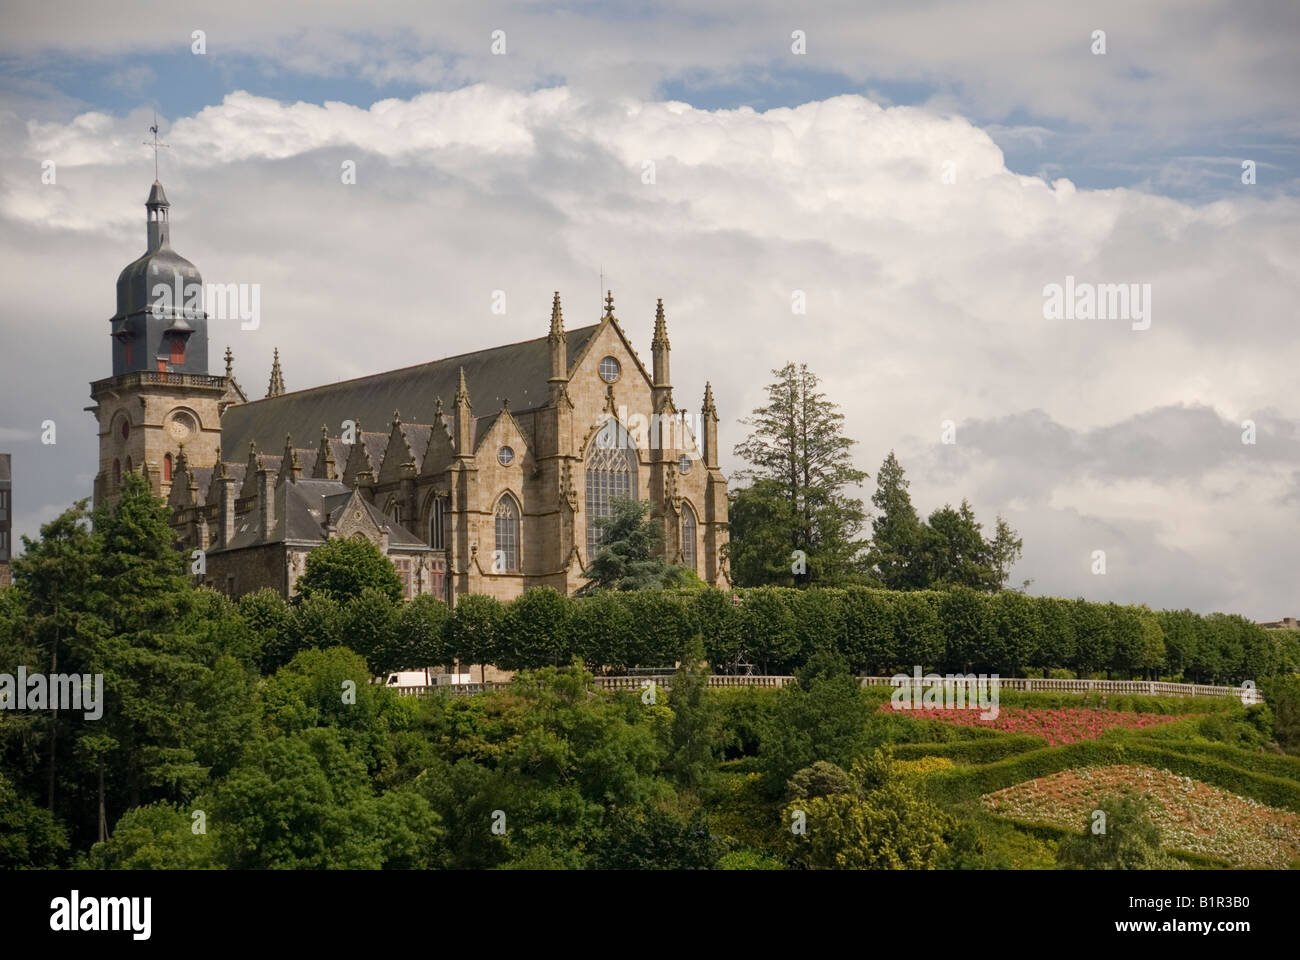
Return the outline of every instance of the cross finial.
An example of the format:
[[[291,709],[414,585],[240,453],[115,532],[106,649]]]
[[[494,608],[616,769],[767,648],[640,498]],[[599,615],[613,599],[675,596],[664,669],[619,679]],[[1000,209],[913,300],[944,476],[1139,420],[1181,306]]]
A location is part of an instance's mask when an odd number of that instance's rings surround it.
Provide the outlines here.
[[[227,345],[225,352],[226,377],[229,378],[232,376],[233,364],[233,355],[230,347]]]
[[[613,316],[614,303],[612,295],[612,290],[608,291],[605,300],[605,311],[607,316]]]
[[[158,140],[159,127],[157,122],[156,109],[154,112],[154,123],[148,128],[152,134],[152,141],[144,141],[144,145],[151,145],[154,151],[155,167],[155,182],[158,178],[158,147],[170,148],[169,145]]]

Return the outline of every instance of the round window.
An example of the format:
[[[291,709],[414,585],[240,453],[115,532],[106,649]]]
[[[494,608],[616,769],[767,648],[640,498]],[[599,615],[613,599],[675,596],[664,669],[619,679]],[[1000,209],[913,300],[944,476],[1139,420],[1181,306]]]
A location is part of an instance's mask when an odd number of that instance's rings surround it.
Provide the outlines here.
[[[621,372],[621,368],[617,359],[611,356],[606,356],[601,361],[599,367],[599,375],[606,383],[613,383],[618,380]]]
[[[512,448],[508,446],[502,446],[498,452],[498,460],[503,466],[507,466],[511,464],[515,458],[515,454]]]
[[[684,475],[689,473],[692,465],[690,457],[686,454],[682,454],[678,462],[680,473]]]

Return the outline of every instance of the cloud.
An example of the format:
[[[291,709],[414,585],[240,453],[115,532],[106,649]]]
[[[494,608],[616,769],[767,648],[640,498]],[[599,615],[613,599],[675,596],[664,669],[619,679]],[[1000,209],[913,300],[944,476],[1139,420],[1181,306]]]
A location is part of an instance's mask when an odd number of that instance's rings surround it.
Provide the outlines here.
[[[677,403],[694,410],[709,378],[721,411],[723,449],[743,439],[737,420],[763,401],[768,372],[789,360],[806,361],[844,410],[861,466],[870,471],[896,446],[924,510],[968,494],[983,517],[1006,512],[1027,539],[1019,575],[1055,592],[1093,594],[1102,588],[1078,557],[1105,541],[1115,553],[1106,589],[1161,605],[1222,606],[1264,618],[1288,611],[1295,551],[1284,532],[1296,484],[1295,303],[1300,302],[1300,199],[1260,192],[1201,206],[1130,190],[1090,190],[1011,172],[991,135],[962,116],[842,95],[792,108],[701,110],[682,102],[597,95],[567,86],[524,91],[484,84],[373,103],[284,103],[238,91],[188,117],[167,118],[163,178],[172,204],[173,244],[213,282],[261,283],[263,324],[255,333],[214,325],[212,363],[229,341],[240,380],[256,394],[278,345],[291,389],[545,334],[552,290],[560,289],[569,325],[592,323],[600,316],[599,268],[615,291],[618,315],[635,342],[647,347],[657,296],[666,301]],[[0,332],[9,346],[5,408],[12,427],[58,418],[58,450],[15,452],[46,457],[40,475],[69,500],[86,492],[66,479],[93,467],[95,443],[85,384],[108,373],[107,325],[116,273],[142,250],[150,159],[139,134],[150,114],[90,111],[67,121],[1,119],[0,244],[8,275]],[[1069,275],[1093,283],[1151,283],[1154,311],[1151,329],[1134,332],[1127,321],[1045,321],[1042,288]],[[958,423],[958,446],[933,452],[943,419]],[[1242,419],[1258,421],[1258,447],[1239,450]],[[40,160],[58,161],[58,184],[41,185]],[[492,291],[507,292],[507,314],[491,313]],[[357,184],[341,183],[341,163],[356,162]],[[807,314],[791,312],[793,291],[805,293]]]

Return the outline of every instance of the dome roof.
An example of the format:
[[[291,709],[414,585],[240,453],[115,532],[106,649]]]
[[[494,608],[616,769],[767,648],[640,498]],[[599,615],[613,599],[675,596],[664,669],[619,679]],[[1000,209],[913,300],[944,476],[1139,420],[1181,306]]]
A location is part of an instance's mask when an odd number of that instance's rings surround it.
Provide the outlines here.
[[[189,261],[172,250],[169,245],[163,245],[160,249],[146,253],[123,269],[117,279],[117,305],[116,318],[124,318],[133,314],[151,309],[153,301],[151,293],[157,284],[164,284],[175,293],[178,277],[185,296],[189,296],[189,287],[194,284],[202,285],[202,278],[197,268]]]
[[[147,230],[148,248],[144,254],[121,271],[117,283],[117,309],[113,320],[121,320],[151,309],[154,301],[152,292],[161,283],[171,290],[174,302],[179,281],[182,303],[172,305],[179,307],[189,297],[192,285],[202,285],[202,278],[195,266],[172,249],[170,245],[169,204],[161,183],[155,179],[146,202],[148,213]]]

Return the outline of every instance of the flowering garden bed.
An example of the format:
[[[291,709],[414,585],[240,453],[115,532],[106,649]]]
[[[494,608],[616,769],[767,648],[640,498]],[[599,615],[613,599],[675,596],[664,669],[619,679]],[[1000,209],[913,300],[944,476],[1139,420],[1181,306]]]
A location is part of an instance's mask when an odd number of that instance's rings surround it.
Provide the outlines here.
[[[980,802],[992,812],[1026,822],[1045,823],[1074,831],[1082,831],[1091,811],[1105,796],[1130,788],[1152,799],[1151,816],[1160,828],[1164,847],[1223,859],[1239,867],[1284,868],[1300,857],[1300,817],[1190,778],[1145,766],[1115,765],[1067,770],[983,795]]]
[[[909,714],[919,719],[931,719],[953,724],[1042,737],[1051,746],[1074,743],[1083,740],[1093,740],[1112,729],[1144,729],[1181,719],[1177,716],[1075,708],[1053,709],[1001,708],[996,716],[985,719],[979,709],[950,709],[898,710],[899,714]],[[887,702],[881,706],[881,712],[895,712],[893,705]]]

